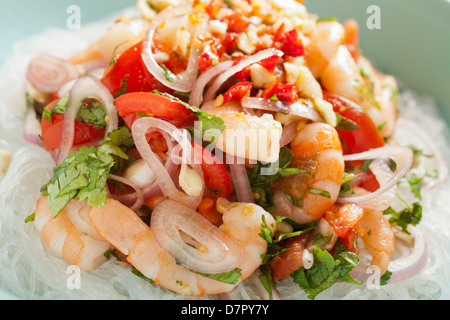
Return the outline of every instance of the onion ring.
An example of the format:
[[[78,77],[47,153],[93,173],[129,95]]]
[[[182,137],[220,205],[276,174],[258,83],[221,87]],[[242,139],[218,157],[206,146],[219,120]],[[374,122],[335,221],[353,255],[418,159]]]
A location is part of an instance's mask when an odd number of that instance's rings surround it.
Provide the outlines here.
[[[303,100],[291,103],[284,103],[280,101],[272,101],[269,99],[260,98],[256,97],[244,97],[242,101],[242,107],[244,108],[257,109],[267,111],[286,113],[298,116],[304,118],[309,119],[315,122],[321,122],[323,121],[321,116],[307,100]]]
[[[188,207],[177,201],[171,200],[163,200],[156,205],[151,216],[151,225],[155,238],[159,245],[179,263],[194,271],[210,274],[226,272],[231,270],[237,267],[240,261],[240,247],[235,241],[219,228],[214,225],[193,209]],[[186,243],[181,236],[180,231],[191,238],[191,244]],[[196,248],[192,244],[197,244],[202,247],[200,250]]]
[[[281,57],[284,54],[281,51],[273,48],[265,49],[253,55],[243,59],[233,66],[228,69],[217,77],[208,89],[204,97],[204,100],[207,101],[213,100],[215,97],[217,92],[225,81],[226,81],[235,74],[240,71],[254,63],[259,62],[265,59],[276,55]]]
[[[75,82],[70,92],[64,117],[63,128],[57,159],[57,163],[59,163],[67,157],[73,145],[75,130],[75,121],[81,105],[85,99],[94,99],[102,103],[106,112],[108,118],[105,135],[118,128],[118,116],[117,111],[113,103],[114,98],[106,87],[98,80],[89,76],[83,76]]]
[[[188,63],[186,70],[181,73],[174,75],[176,79],[170,82],[166,77],[164,72],[153,57],[152,48],[153,42],[153,38],[156,28],[155,24],[153,24],[144,42],[143,46],[142,59],[149,72],[160,82],[168,88],[182,92],[187,92],[191,91],[198,74],[198,59],[202,53],[199,47],[191,47]]]
[[[27,79],[36,90],[47,93],[56,92],[66,83],[71,80],[76,79],[80,74],[78,67],[74,63],[57,58],[45,53],[40,53],[32,58],[28,66],[26,73]]]
[[[401,146],[386,145],[386,146],[374,149],[361,153],[348,155],[344,155],[344,161],[356,161],[361,160],[391,158],[396,164],[396,168],[390,180],[383,183],[376,191],[361,195],[340,195],[336,201],[337,204],[344,204],[349,202],[353,202],[362,205],[373,206],[373,199],[378,197],[392,188],[396,186],[397,182],[406,174],[411,167],[413,160],[413,152],[409,147]],[[379,210],[378,205],[375,209]]]
[[[156,182],[159,186],[163,194],[166,198],[176,199],[191,208],[196,209],[201,200],[205,186],[203,178],[203,172],[198,161],[191,158],[195,156],[191,143],[185,134],[180,130],[171,124],[163,120],[150,117],[142,117],[135,121],[132,126],[132,134],[137,149],[144,160],[152,170],[156,178]],[[145,134],[152,129],[157,129],[167,133],[178,142],[182,149],[183,153],[181,165],[190,165],[203,180],[202,192],[197,196],[191,196],[177,189],[171,176],[168,171],[151,149],[146,139]]]

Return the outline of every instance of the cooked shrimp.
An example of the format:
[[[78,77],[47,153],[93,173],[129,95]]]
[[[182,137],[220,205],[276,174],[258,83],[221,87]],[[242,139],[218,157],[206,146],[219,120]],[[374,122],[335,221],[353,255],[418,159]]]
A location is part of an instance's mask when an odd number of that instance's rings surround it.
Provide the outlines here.
[[[291,150],[294,155],[295,159],[291,164],[299,163],[296,167],[310,173],[308,174],[300,174],[285,178],[286,180],[281,182],[281,189],[274,192],[274,201],[277,208],[276,213],[290,217],[300,223],[308,222],[320,219],[328,208],[334,204],[338,196],[340,189],[344,173],[344,163],[341,144],[336,130],[330,125],[323,123],[313,123],[307,125],[300,131],[296,135],[291,143]],[[293,205],[286,195],[287,194],[296,200],[297,204]]]
[[[358,58],[358,62],[356,62],[345,45],[340,45],[335,55],[330,62],[321,75],[321,82],[324,88],[328,91],[342,96],[362,106],[374,122],[377,127],[383,127],[382,135],[386,137],[391,135],[397,112],[394,100],[394,94],[397,84],[389,79],[390,84],[387,84],[383,75],[378,74],[368,60],[361,56]]]
[[[154,231],[149,227],[129,208],[114,200],[108,199],[106,204],[99,208],[92,208],[89,215],[94,225],[102,236],[120,251],[127,256],[127,261],[147,277],[163,287],[180,294],[199,296],[206,294],[215,294],[229,291],[233,289],[234,285],[215,280],[190,270],[180,264],[158,244]],[[260,255],[267,251],[267,242],[259,236],[260,229],[263,222],[262,217],[265,217],[268,227],[273,228],[275,222],[271,215],[257,205],[244,203],[232,203],[220,197],[218,203],[218,210],[223,213],[221,230],[239,246],[240,259],[237,266],[241,271],[240,282],[250,276],[262,263]],[[163,200],[156,205],[155,210],[166,204],[170,204],[174,200]],[[202,219],[199,214],[197,218]]]
[[[224,121],[225,129],[216,139],[216,148],[236,157],[241,158],[266,162],[274,162],[278,159],[280,148],[280,140],[282,132],[282,128],[281,123],[275,120],[271,114],[264,114],[261,116],[248,115],[240,112],[240,106],[233,101],[216,108],[212,103],[205,104],[201,109],[205,111],[219,116]]]
[[[382,274],[386,271],[392,254],[393,254],[395,247],[395,237],[391,225],[386,217],[380,212],[372,209],[364,208],[364,215],[359,225],[357,225],[357,232],[360,234],[366,249],[372,256],[371,264],[380,268],[380,273]]]
[[[79,266],[83,270],[90,270],[96,267],[106,261],[104,254],[110,247],[110,244],[100,238],[95,238],[84,233],[76,227],[69,217],[67,210],[79,211],[79,206],[71,207],[67,207],[54,218],[49,206],[47,197],[42,197],[38,199],[35,214],[35,226],[40,233],[43,239],[50,249],[60,256],[70,264]],[[77,212],[71,212],[70,215],[77,215]]]
[[[321,74],[335,55],[339,46],[343,43],[345,36],[344,28],[338,21],[325,21],[317,23],[316,28],[310,33],[310,43],[307,48],[307,63],[309,68],[315,77],[319,78]]]

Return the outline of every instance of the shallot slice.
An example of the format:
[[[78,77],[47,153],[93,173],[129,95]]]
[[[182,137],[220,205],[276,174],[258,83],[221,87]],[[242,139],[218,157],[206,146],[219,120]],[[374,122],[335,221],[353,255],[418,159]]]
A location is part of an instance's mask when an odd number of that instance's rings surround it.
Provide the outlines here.
[[[26,74],[28,80],[35,89],[42,92],[49,93],[58,91],[64,84],[71,80],[75,79],[80,76],[80,71],[75,63],[60,59],[45,53],[40,53],[32,58],[28,66]]]
[[[281,57],[284,53],[282,51],[272,48],[262,50],[255,54],[249,57],[245,58],[240,61],[235,65],[231,67],[217,77],[210,86],[205,94],[204,99],[206,101],[214,100],[217,92],[226,81],[236,73],[253,64],[261,61],[265,59],[276,55]]]
[[[245,159],[239,158],[234,157],[232,161],[229,165],[231,177],[234,185],[236,194],[238,199],[238,201],[248,203],[254,203],[254,199],[253,192],[249,180],[245,164]]]
[[[198,60],[201,54],[201,49],[193,45],[191,48],[187,68],[181,73],[174,75],[175,79],[168,80],[164,71],[158,64],[155,59],[152,52],[153,39],[156,28],[154,25],[150,30],[144,43],[142,58],[149,72],[160,82],[168,88],[182,92],[190,92],[198,75]]]
[[[322,118],[318,112],[314,108],[311,103],[306,100],[302,100],[295,102],[288,103],[284,103],[280,101],[272,101],[269,99],[260,98],[256,97],[245,97],[242,101],[242,107],[244,108],[264,110],[265,111],[278,112],[295,115],[303,118],[311,120],[315,122],[323,122]]]
[[[188,207],[177,201],[171,200],[162,200],[155,207],[151,216],[151,225],[155,238],[159,245],[179,263],[188,268],[194,271],[210,274],[226,272],[232,270],[237,267],[240,261],[240,247],[234,240],[219,228],[214,225],[193,209]],[[187,244],[185,238],[190,238]]]
[[[205,185],[203,178],[203,172],[199,163],[201,163],[192,158],[196,156],[192,149],[192,146],[186,134],[171,124],[163,120],[150,117],[142,117],[135,121],[132,126],[132,133],[135,144],[140,154],[146,163],[152,170],[156,178],[156,182],[159,186],[164,196],[172,199],[176,199],[191,208],[196,208],[200,202],[203,194]],[[145,135],[148,131],[156,129],[165,132],[171,136],[180,146],[182,150],[182,166],[188,165],[201,177],[202,185],[200,194],[193,196],[181,191],[177,189],[175,184],[170,174],[152,150],[148,143]]]
[[[233,60],[227,60],[220,63],[210,68],[201,74],[195,82],[190,95],[189,104],[193,106],[200,107],[203,101],[203,92],[206,86],[213,78],[231,68],[233,64]]]
[[[117,111],[113,103],[114,99],[109,90],[98,80],[89,76],[83,76],[76,81],[70,91],[64,116],[63,128],[62,135],[57,158],[57,163],[59,163],[65,159],[71,150],[73,144],[75,131],[75,121],[79,110],[84,100],[89,99],[94,99],[100,102],[104,107],[107,117],[105,134],[117,129],[118,125],[118,116]]]
[[[396,145],[386,145],[386,146],[374,149],[361,153],[348,155],[344,155],[344,161],[356,161],[360,160],[383,159],[387,158],[392,160],[396,163],[396,167],[390,179],[381,179],[386,181],[380,181],[380,186],[376,191],[361,195],[343,195],[339,196],[336,202],[338,204],[342,204],[350,202],[353,202],[358,204],[370,206],[377,206],[373,209],[382,210],[374,201],[397,185],[398,181],[406,174],[411,167],[413,160],[413,152],[409,147]],[[382,206],[385,207],[386,203]]]

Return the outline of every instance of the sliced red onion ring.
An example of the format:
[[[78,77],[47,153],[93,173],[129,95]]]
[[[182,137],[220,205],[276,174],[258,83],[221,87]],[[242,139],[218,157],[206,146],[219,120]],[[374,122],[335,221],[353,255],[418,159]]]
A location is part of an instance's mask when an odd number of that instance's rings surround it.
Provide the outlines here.
[[[280,148],[285,146],[289,144],[293,139],[295,136],[297,132],[297,122],[295,121],[283,127],[282,136],[281,134],[280,143]]]
[[[403,255],[400,257],[390,261],[388,266],[388,270],[392,272],[392,274],[388,282],[389,283],[394,283],[402,281],[410,278],[418,274],[425,266],[427,262],[428,255],[427,248],[423,233],[421,232],[419,228],[409,225],[407,230],[410,233],[414,240],[414,245],[411,252],[407,255]],[[396,241],[396,246],[398,242],[400,241]]]
[[[103,105],[108,118],[106,126],[106,134],[118,128],[118,116],[117,111],[113,103],[114,99],[109,90],[98,80],[89,76],[83,76],[75,82],[70,92],[64,117],[63,130],[57,160],[58,163],[65,159],[71,150],[74,138],[75,126],[75,121],[81,105],[85,99],[94,99],[98,101]]]
[[[187,206],[195,209],[201,201],[204,189],[204,180],[202,190],[199,195],[195,196],[190,195],[177,189],[171,176],[168,171],[151,149],[145,136],[147,132],[156,129],[165,132],[178,142],[181,147],[183,152],[182,159],[182,166],[189,165],[203,179],[203,172],[200,163],[198,159],[192,159],[196,156],[192,149],[192,146],[186,134],[171,124],[163,120],[149,117],[142,117],[135,121],[132,126],[132,134],[137,149],[144,160],[152,170],[156,177],[156,181],[165,197],[178,200]]]
[[[243,59],[235,65],[231,67],[221,74],[216,78],[208,89],[204,97],[204,101],[214,100],[217,92],[223,84],[226,81],[236,73],[253,64],[275,55],[282,57],[284,53],[279,50],[272,48],[262,50],[255,54],[249,57]]]
[[[203,101],[203,96],[204,90],[206,86],[213,78],[231,68],[233,64],[233,60],[227,60],[220,63],[210,68],[201,74],[195,82],[190,95],[189,104],[193,106],[200,107]]]
[[[353,161],[373,159],[379,159],[388,158],[393,160],[396,164],[396,169],[389,181],[380,181],[380,186],[376,191],[361,195],[340,195],[335,203],[344,204],[349,202],[353,202],[361,205],[374,206],[373,199],[377,198],[397,185],[398,181],[406,174],[411,167],[413,160],[413,152],[409,147],[393,145],[387,145],[380,148],[372,149],[368,151],[356,154],[344,155],[344,161]],[[379,210],[378,205],[375,209]],[[381,166],[378,163],[377,167]]]
[[[171,200],[163,200],[156,205],[151,216],[151,226],[156,240],[161,247],[168,253],[175,258],[177,262],[194,271],[210,274],[226,272],[231,270],[237,267],[240,261],[240,247],[235,241],[219,228],[215,226],[193,209],[188,207],[177,201]],[[193,240],[191,244],[187,244],[180,233],[182,232]],[[193,246],[194,242],[198,247]]]
[[[24,126],[24,139],[31,143],[35,144],[42,147],[44,146],[41,137],[40,139],[41,130],[41,126],[39,122],[36,117],[36,112],[33,107],[28,107],[28,108],[25,119]]]
[[[257,109],[267,111],[278,112],[290,114],[298,116],[304,118],[309,119],[315,122],[323,122],[322,118],[318,112],[314,108],[312,104],[307,100],[301,100],[296,102],[290,103],[284,103],[280,101],[272,101],[269,99],[260,98],[256,97],[245,97],[242,101],[242,108]]]
[[[234,158],[233,163],[229,164],[230,172],[233,183],[235,187],[235,191],[239,202],[252,203],[254,202],[254,198],[250,183],[249,181],[244,159],[238,158]]]
[[[144,45],[142,54],[142,58],[148,70],[154,77],[168,88],[182,92],[187,92],[191,91],[198,74],[198,59],[201,54],[201,49],[193,45],[191,48],[188,63],[186,70],[181,73],[175,75],[175,80],[168,80],[165,75],[165,73],[154,59],[152,51],[153,39],[156,28],[155,23],[148,33],[146,40],[144,40]]]
[[[138,186],[130,179],[125,178],[117,175],[111,174],[110,173],[109,178],[117,181],[127,185],[131,187],[135,190],[135,194],[131,194],[132,196],[130,197],[130,195],[125,195],[133,200],[134,200],[134,202],[130,207],[131,210],[135,211],[137,210],[143,205],[144,201],[142,189]],[[120,196],[116,197],[113,193],[109,195],[119,201],[122,201],[128,200],[126,196],[121,198],[123,199],[120,200]]]
[[[80,74],[78,67],[73,63],[57,58],[45,53],[40,53],[31,59],[30,63],[29,63],[26,75],[28,80],[35,89],[39,91],[49,93],[58,91],[63,85],[69,81],[77,78]]]

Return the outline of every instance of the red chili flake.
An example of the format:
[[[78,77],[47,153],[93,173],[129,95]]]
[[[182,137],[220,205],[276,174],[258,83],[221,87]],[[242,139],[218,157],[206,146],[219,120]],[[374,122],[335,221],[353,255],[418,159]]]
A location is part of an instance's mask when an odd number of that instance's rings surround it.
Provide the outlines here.
[[[244,80],[248,79],[250,76],[250,68],[248,67],[245,68],[235,74],[234,73],[234,77]],[[246,55],[241,55],[234,59],[233,66],[237,65],[240,61],[249,56]]]
[[[205,71],[206,70],[216,62],[218,62],[218,57],[215,55],[209,52],[205,52],[199,57],[198,62],[199,68],[201,71]]]
[[[298,93],[296,85],[291,83],[285,83],[287,84],[278,85],[276,95],[279,100],[284,101],[290,102],[294,102],[298,100]]]
[[[274,56],[262,60],[260,64],[269,71],[272,72],[274,71],[281,57],[278,55],[272,55]]]
[[[240,102],[241,102],[244,97],[249,97],[252,89],[252,83],[250,82],[239,82],[228,89],[224,94],[224,103],[233,100]]]
[[[291,30],[291,31],[284,33],[280,41],[281,45],[280,49],[287,55],[293,57],[303,56],[304,54],[304,49],[302,41],[299,37],[296,29]]]
[[[233,32],[240,33],[244,32],[250,24],[250,20],[246,17],[241,14],[236,12],[237,13],[233,13],[229,18],[228,29]]]
[[[227,32],[222,41],[222,45],[225,52],[229,52],[234,48],[239,37],[239,34],[238,34],[234,32]]]

